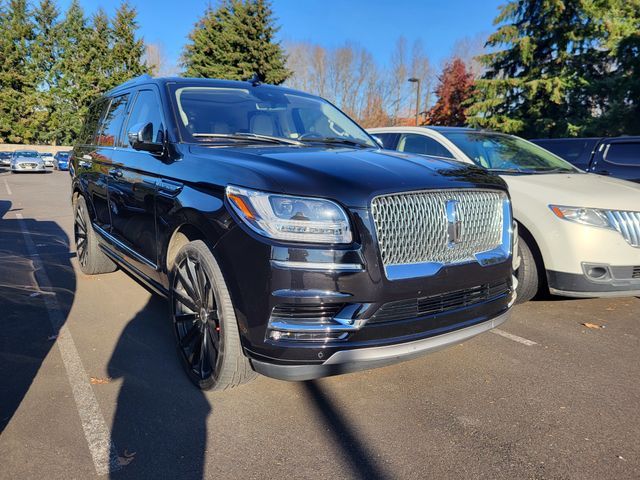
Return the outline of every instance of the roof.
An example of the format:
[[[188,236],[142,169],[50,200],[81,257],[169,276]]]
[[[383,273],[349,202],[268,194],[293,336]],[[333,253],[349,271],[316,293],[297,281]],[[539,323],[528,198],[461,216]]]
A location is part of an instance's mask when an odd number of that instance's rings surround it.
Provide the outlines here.
[[[280,86],[263,83],[255,84],[251,81],[241,81],[205,78],[175,77],[155,77],[145,74],[127,81],[115,87],[106,93],[107,95],[126,89],[142,85],[154,84],[161,88],[170,83],[175,84],[179,84],[218,87],[233,88],[259,88],[276,89],[280,91],[284,91],[306,96],[313,96],[308,93]]]

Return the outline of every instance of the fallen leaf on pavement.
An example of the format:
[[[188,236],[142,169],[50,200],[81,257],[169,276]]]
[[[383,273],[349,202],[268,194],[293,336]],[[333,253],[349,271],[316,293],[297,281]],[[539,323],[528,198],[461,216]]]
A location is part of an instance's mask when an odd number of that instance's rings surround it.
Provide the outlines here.
[[[129,452],[125,449],[122,456],[118,456],[118,463],[120,466],[124,466],[128,465],[134,460],[136,453],[137,452]]]
[[[112,378],[106,377],[90,377],[90,383],[93,384],[106,384],[110,383],[111,379]]]
[[[593,329],[599,329],[606,328],[602,325],[594,324],[595,323],[584,322],[586,323],[582,323],[582,325],[588,328]]]

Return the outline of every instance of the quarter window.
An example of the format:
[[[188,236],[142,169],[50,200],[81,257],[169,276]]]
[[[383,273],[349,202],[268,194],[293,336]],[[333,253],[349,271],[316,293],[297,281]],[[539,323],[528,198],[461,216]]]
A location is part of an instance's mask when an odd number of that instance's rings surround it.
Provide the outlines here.
[[[120,142],[120,134],[125,117],[127,103],[129,95],[123,95],[112,99],[112,100],[107,113],[102,123],[102,127],[98,135],[95,143],[99,146],[109,147],[116,146],[122,146]]]
[[[640,166],[640,142],[631,142],[627,143],[611,143],[606,153],[605,160],[609,163],[618,165],[631,166],[635,167]]]
[[[155,92],[151,90],[141,90],[136,97],[135,102],[130,114],[126,130],[124,143],[129,142],[126,139],[126,132],[135,128],[140,128],[149,123],[153,123],[153,133],[152,140],[157,143],[162,143],[164,139],[163,136],[164,128],[161,110]]]
[[[399,142],[397,150],[403,152],[447,158],[453,159],[454,157],[447,149],[434,139],[423,135],[415,134],[404,134]]]

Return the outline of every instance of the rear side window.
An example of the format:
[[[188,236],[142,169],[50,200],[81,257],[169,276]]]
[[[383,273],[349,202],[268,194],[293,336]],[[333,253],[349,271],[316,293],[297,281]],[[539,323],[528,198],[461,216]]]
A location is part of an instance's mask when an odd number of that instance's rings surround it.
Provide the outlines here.
[[[106,113],[106,109],[109,103],[108,98],[101,98],[92,104],[89,108],[81,134],[78,140],[79,144],[87,145],[92,144],[102,117]]]
[[[140,129],[149,123],[153,123],[153,141],[160,144],[163,140],[163,134],[164,128],[161,110],[157,97],[154,91],[150,90],[141,90],[137,96],[130,114],[124,138],[125,144],[128,140],[126,138],[126,132],[136,129]]]
[[[113,98],[106,114],[104,118],[98,135],[95,143],[99,146],[107,147],[116,146],[122,146],[120,139],[120,135],[125,116],[129,94]]]
[[[617,143],[611,143],[608,148],[605,157],[606,162],[618,165],[640,167],[640,142]]]
[[[391,150],[395,149],[395,145],[398,135],[394,133],[384,133],[372,133],[373,136],[378,138],[382,142],[384,149],[391,149]]]
[[[419,154],[453,159],[454,157],[447,149],[434,139],[423,135],[413,134],[403,134],[399,142],[397,150],[403,152]]]

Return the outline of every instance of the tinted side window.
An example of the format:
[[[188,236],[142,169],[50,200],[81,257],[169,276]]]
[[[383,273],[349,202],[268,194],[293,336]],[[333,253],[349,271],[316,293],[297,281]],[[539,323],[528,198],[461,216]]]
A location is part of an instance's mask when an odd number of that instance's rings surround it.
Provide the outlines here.
[[[567,139],[565,140],[535,140],[533,142],[564,159],[576,165],[587,165],[591,158],[591,154],[599,139]]]
[[[113,98],[110,105],[107,113],[103,120],[99,135],[97,137],[96,144],[100,146],[121,146],[120,141],[120,133],[125,117],[127,103],[129,95],[123,95],[118,97]]]
[[[381,140],[385,149],[395,149],[395,145],[398,135],[393,133],[372,133],[373,136]]]
[[[615,142],[610,144],[606,153],[605,160],[609,163],[620,165],[640,167],[640,142],[620,143]]]
[[[127,127],[124,136],[124,142],[127,144],[126,133],[133,128],[140,128],[149,123],[153,123],[153,141],[159,143],[163,141],[164,128],[161,109],[155,92],[151,90],[141,90],[138,94],[136,98],[127,123]]]
[[[397,150],[403,152],[420,154],[454,159],[454,156],[447,149],[434,139],[423,135],[413,134],[404,134],[399,142]]]
[[[93,140],[99,125],[100,121],[104,114],[109,101],[105,98],[101,98],[95,102],[90,106],[84,122],[83,129],[77,143],[87,145],[93,143]]]

